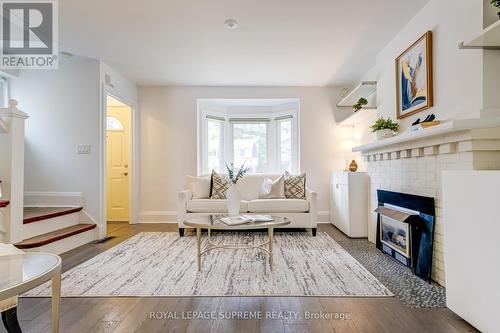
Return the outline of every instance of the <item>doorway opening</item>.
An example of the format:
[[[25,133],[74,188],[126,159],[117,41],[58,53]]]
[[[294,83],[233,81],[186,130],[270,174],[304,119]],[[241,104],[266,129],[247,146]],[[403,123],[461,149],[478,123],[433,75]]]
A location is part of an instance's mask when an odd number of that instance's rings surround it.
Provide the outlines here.
[[[106,200],[106,217],[108,234],[114,228],[110,228],[110,224],[130,223],[131,219],[130,217],[131,213],[130,206],[132,176],[130,168],[131,163],[132,131],[132,107],[124,103],[111,95],[107,95],[106,98]]]

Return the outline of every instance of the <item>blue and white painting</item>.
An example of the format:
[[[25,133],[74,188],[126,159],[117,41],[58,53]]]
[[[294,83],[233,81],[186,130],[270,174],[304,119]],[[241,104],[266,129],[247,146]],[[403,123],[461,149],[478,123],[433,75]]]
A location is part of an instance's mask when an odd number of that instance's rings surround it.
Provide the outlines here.
[[[427,39],[430,32],[425,35],[397,59],[397,65],[398,103],[398,118],[403,118],[426,108],[432,105],[432,101],[429,94],[430,86],[428,81],[432,79],[429,75],[428,66],[431,65],[428,58],[431,54],[428,49],[428,44]]]

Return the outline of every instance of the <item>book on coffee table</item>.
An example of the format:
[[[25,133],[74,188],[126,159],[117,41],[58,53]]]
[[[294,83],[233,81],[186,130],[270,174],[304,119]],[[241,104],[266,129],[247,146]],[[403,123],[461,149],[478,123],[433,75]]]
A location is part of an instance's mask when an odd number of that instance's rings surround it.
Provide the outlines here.
[[[238,216],[221,218],[221,221],[228,225],[239,225],[251,222],[268,222],[273,221],[273,218],[269,215],[240,215]]]

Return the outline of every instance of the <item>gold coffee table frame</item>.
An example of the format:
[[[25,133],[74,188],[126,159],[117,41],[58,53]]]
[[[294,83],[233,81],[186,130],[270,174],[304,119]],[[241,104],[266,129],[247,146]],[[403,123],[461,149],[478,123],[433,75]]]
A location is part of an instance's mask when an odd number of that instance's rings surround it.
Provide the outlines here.
[[[280,217],[272,216],[273,221],[265,222],[251,222],[233,226],[225,224],[221,219],[227,215],[209,215],[207,216],[202,216],[189,219],[184,222],[185,225],[196,229],[197,245],[197,253],[198,271],[201,271],[201,256],[210,251],[216,249],[251,249],[255,248],[266,252],[269,256],[269,261],[270,269],[273,270],[273,244],[274,228],[284,226],[290,224],[290,219],[286,217]],[[266,228],[268,231],[268,240],[260,244],[244,246],[233,244],[217,244],[212,242],[211,235],[211,230],[261,230]],[[202,249],[201,246],[201,233],[202,229],[206,229],[208,234],[208,243],[206,247]]]

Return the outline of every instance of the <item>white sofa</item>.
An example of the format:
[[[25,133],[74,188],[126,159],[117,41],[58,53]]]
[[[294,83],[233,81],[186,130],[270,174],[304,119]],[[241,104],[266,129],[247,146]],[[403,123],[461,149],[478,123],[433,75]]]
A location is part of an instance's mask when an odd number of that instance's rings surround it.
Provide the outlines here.
[[[253,213],[260,214],[269,214],[277,216],[285,216],[291,219],[291,223],[284,228],[311,228],[313,236],[316,236],[317,224],[317,193],[311,190],[306,187],[306,199],[259,199],[260,190],[264,179],[269,178],[273,180],[277,179],[280,175],[259,174],[257,175],[247,175],[240,180],[237,185],[242,197],[240,213],[249,214]],[[191,190],[185,190],[178,193],[178,218],[179,234],[183,237],[185,228],[184,221],[192,217],[218,213],[222,214],[227,213],[226,200],[214,199],[193,199]]]

